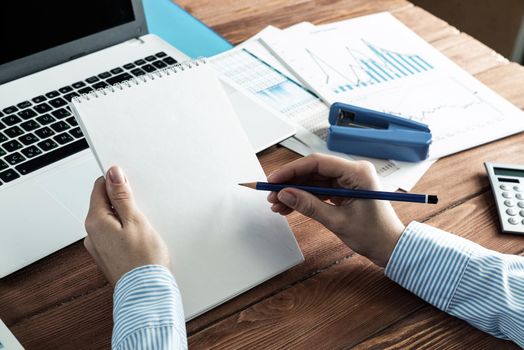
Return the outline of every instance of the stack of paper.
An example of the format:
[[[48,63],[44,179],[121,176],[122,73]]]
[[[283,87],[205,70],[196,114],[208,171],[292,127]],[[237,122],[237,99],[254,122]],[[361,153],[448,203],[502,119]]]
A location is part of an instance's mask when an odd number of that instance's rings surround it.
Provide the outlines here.
[[[399,188],[410,190],[434,161],[440,157],[470,148],[524,130],[524,113],[465,72],[387,12],[330,24],[317,26],[309,23],[301,23],[283,30],[269,26],[239,48],[216,57],[213,62],[217,68],[248,88],[252,92],[300,126],[295,137],[284,141],[283,145],[303,155],[313,152],[334,153],[328,150],[325,143],[328,127],[328,106],[334,102],[343,102],[393,114],[422,122],[429,125],[433,135],[429,162],[411,163],[371,159],[387,188]],[[243,64],[219,65],[226,58]],[[244,75],[255,67],[258,73],[248,79]],[[343,155],[352,159],[364,159],[360,157]]]

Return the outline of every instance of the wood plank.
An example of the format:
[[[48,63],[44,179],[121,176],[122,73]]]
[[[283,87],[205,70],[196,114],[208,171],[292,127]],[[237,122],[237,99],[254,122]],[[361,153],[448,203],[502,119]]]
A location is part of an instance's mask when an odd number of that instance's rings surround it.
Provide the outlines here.
[[[90,290],[94,290],[103,287],[108,283],[85,249],[81,240],[13,274],[0,280],[0,318],[9,326],[21,321],[25,318],[45,311],[55,306],[76,298]]]
[[[410,29],[427,41],[431,43],[444,38],[458,35],[460,32],[454,27],[450,25],[443,20],[435,16],[421,8],[416,6],[407,7],[391,11],[394,16],[405,24]]]
[[[382,271],[356,254],[308,279],[295,284],[275,295],[245,309],[189,337],[192,348],[240,348],[244,347],[281,348],[309,347],[346,348],[359,343],[369,335],[379,331],[426,305],[423,301],[394,284],[382,275]],[[507,253],[518,253],[524,249],[524,237],[520,236],[499,234],[498,220],[490,193],[485,193],[430,219],[428,223],[443,229],[452,229],[455,233],[492,249]]]
[[[521,349],[511,341],[507,341],[488,336],[484,333],[461,320],[446,314],[431,306],[426,306],[414,314],[414,315],[402,320],[385,330],[354,347],[353,350],[362,350],[367,349],[371,350],[386,349],[433,349],[437,348],[454,349]]]
[[[226,38],[235,45],[252,36],[270,24],[283,28],[303,21],[310,21],[314,23],[324,23],[377,12],[397,9],[411,5],[406,0],[380,0],[376,1],[356,0],[335,0],[324,4],[308,0],[297,1],[275,0],[257,2],[227,0],[222,2],[219,7],[216,2],[203,0],[180,0],[176,2]]]

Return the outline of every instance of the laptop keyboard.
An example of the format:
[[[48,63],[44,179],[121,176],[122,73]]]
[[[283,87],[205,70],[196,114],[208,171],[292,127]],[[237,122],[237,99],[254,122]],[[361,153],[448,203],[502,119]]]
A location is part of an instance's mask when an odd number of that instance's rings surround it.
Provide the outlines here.
[[[18,103],[12,106],[4,107],[0,106],[0,186],[60,160],[88,148],[88,145],[72,113],[67,104],[74,97],[145,74],[150,73],[177,63],[175,59],[169,56],[164,52],[160,52],[149,56],[74,83]]]

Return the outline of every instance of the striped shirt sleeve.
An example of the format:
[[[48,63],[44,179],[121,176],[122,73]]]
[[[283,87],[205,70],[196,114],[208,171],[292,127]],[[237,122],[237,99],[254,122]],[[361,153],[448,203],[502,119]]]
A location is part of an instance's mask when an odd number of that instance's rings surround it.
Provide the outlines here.
[[[117,350],[130,349],[187,349],[187,342],[184,316],[181,298],[176,282],[172,274],[166,267],[158,265],[146,265],[132,270],[121,277],[116,286],[113,298],[113,314],[114,324],[112,340],[112,348]]]
[[[438,308],[469,323],[475,327],[499,338],[511,340],[524,348],[524,257],[504,254],[489,250],[471,241],[418,222],[412,222],[405,230],[395,248],[385,270],[386,276]]]

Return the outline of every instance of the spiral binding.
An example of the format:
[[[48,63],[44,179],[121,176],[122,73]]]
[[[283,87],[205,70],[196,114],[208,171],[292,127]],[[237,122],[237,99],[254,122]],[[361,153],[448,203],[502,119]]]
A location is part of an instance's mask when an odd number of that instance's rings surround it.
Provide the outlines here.
[[[199,65],[208,63],[204,57],[200,57],[193,60],[181,62],[167,67],[154,72],[149,73],[136,77],[102,88],[74,97],[73,100],[78,103],[82,103],[82,100],[88,101],[92,98],[97,98],[102,96],[106,96],[109,92],[113,93],[118,90],[124,90],[125,87],[130,88],[134,85],[138,85],[141,83],[145,83],[162,77],[171,75],[173,73],[177,73],[186,69],[190,69],[194,66],[198,67]]]

